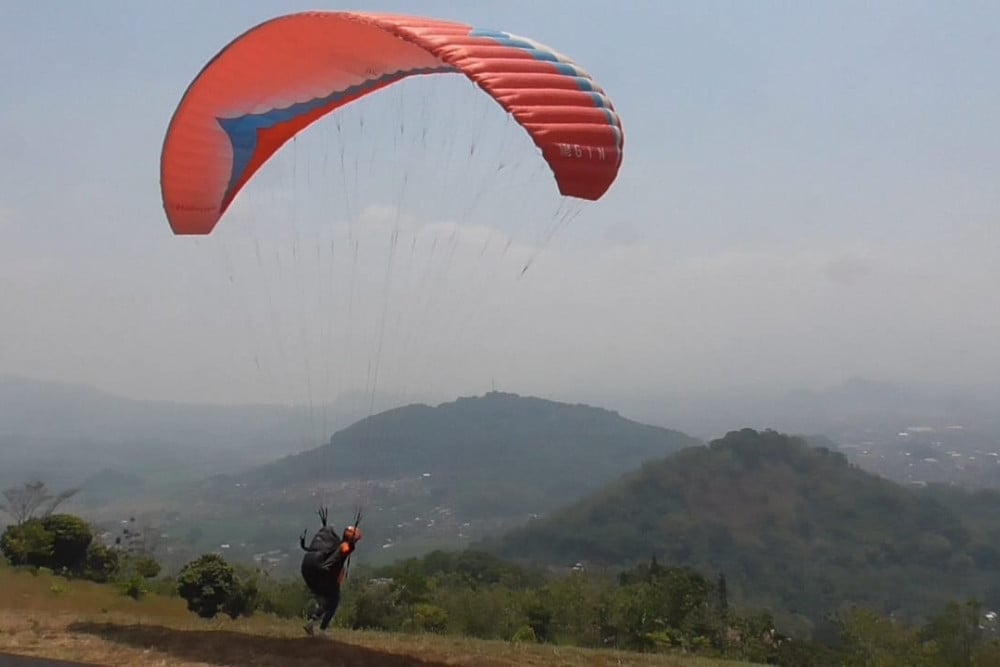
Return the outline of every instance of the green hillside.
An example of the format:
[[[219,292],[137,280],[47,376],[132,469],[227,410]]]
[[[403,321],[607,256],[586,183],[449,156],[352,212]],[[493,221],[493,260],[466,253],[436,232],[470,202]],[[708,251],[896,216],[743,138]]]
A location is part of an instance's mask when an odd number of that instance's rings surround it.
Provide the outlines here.
[[[503,555],[561,565],[574,562],[618,566],[642,561],[655,552],[663,563],[692,566],[708,573],[725,573],[732,598],[773,608],[812,626],[826,614],[854,603],[868,604],[884,612],[913,617],[939,607],[952,597],[975,596],[994,608],[1000,603],[1000,564],[980,531],[970,531],[957,511],[933,497],[897,485],[850,465],[842,454],[807,445],[804,440],[773,432],[746,429],[731,433],[705,447],[687,449],[630,473],[593,495],[549,517],[510,533],[490,547]]]

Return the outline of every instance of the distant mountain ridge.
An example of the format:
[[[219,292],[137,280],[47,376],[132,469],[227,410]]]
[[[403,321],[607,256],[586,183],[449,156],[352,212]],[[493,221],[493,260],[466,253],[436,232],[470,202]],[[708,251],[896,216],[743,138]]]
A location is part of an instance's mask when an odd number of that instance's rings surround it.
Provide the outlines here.
[[[369,413],[368,400],[348,400],[325,408],[326,432],[321,431],[324,424],[315,417],[311,419],[304,406],[262,405],[207,405],[120,397],[89,386],[45,381],[0,373],[0,484],[16,484],[35,477],[53,484],[78,484],[107,466],[124,472],[171,467],[198,470],[203,474],[260,463],[322,442],[335,430]]]
[[[246,443],[247,439],[280,427],[293,419],[301,419],[302,408],[282,405],[216,405],[135,399],[113,395],[90,386],[37,380],[11,375],[0,375],[0,434],[33,437],[71,436],[76,438],[115,441],[145,438],[177,440],[197,444],[228,446]]]
[[[497,513],[542,512],[596,489],[611,479],[650,460],[657,459],[685,447],[698,446],[704,443],[677,431],[633,422],[609,410],[579,404],[575,405],[509,393],[491,392],[479,397],[465,397],[432,407],[424,404],[407,405],[368,417],[334,434],[328,445],[295,454],[237,476],[240,481],[270,487],[352,478],[385,479],[426,475],[434,496],[440,503],[474,503],[494,505]]]
[[[820,433],[838,440],[846,434],[870,428],[903,428],[916,424],[977,423],[987,428],[1000,429],[1000,415],[994,406],[1000,401],[1000,389],[968,390],[877,381],[861,378],[853,378],[828,387],[815,389],[770,390],[762,387],[744,391],[692,392],[681,393],[653,392],[637,396],[594,396],[587,399],[599,404],[628,406],[626,413],[633,418],[647,423],[664,424],[704,437],[719,437],[736,426],[770,428],[789,433]]]

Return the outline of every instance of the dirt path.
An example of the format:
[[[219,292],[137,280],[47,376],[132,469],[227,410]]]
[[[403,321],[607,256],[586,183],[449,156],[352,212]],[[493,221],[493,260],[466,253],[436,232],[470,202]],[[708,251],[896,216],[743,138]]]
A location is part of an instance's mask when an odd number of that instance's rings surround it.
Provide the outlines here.
[[[0,653],[0,667],[93,667],[84,663],[60,661],[55,661],[43,658],[28,657],[19,655],[4,653]]]
[[[520,646],[507,643],[423,635],[337,631],[325,637],[307,637],[296,624],[258,619],[245,622],[176,622],[107,614],[92,618],[63,614],[0,610],[0,652],[87,664],[115,666],[197,667],[231,665],[243,667],[454,667],[739,667],[737,663],[687,657],[627,653],[535,645]],[[0,667],[12,667],[19,664],[0,661]],[[46,664],[25,662],[26,667]]]

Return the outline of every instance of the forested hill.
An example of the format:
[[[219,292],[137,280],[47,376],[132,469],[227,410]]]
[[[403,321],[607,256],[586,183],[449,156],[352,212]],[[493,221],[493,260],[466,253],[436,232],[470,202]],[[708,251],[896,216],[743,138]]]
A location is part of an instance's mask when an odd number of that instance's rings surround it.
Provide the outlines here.
[[[588,563],[617,566],[643,561],[655,553],[662,563],[691,565],[713,576],[724,572],[735,598],[814,619],[857,601],[906,616],[937,608],[947,600],[970,595],[994,607],[1000,603],[1000,561],[983,528],[964,525],[959,513],[930,495],[905,488],[849,465],[843,455],[776,432],[745,430],[730,433],[706,447],[687,449],[645,466],[562,511],[511,532],[490,548],[505,556],[556,564]]]
[[[673,430],[639,424],[608,410],[492,391],[482,397],[467,397],[433,407],[419,403],[376,414],[336,433],[328,444],[252,470],[239,478],[255,486],[278,487],[341,479],[387,480],[427,475],[426,481],[442,503],[477,503],[490,506],[498,513],[542,511],[584,496],[644,462],[659,459],[682,448],[703,445],[701,441]]]

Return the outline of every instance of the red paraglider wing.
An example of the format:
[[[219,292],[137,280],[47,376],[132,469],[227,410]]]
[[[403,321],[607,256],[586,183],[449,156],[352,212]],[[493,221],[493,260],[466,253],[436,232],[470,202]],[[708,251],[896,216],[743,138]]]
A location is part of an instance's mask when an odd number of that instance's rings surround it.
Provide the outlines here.
[[[234,40],[212,59],[192,82],[175,111],[166,134],[161,159],[161,186],[165,211],[175,234],[209,234],[249,178],[289,139],[322,116],[408,76],[448,72],[462,72],[503,106],[530,135],[551,168],[561,194],[589,200],[600,199],[615,180],[622,160],[623,134],[620,121],[610,101],[588,74],[569,59],[536,42],[503,32],[479,30],[459,23],[396,15],[329,12],[308,12],[279,17],[259,25]]]

